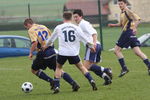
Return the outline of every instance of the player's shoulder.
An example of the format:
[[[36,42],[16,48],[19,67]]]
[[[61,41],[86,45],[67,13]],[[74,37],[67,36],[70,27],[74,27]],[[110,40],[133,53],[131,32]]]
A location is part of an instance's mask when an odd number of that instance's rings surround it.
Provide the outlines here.
[[[132,14],[136,12],[131,11],[133,10],[128,9],[126,10],[127,14]]]
[[[82,19],[80,23],[80,25],[84,25],[89,24],[91,23],[86,20]]]

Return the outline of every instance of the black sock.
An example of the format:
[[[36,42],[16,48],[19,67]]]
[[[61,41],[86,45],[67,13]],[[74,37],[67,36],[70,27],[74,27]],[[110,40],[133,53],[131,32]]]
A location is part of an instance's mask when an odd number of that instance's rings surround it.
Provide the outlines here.
[[[75,82],[68,73],[64,72],[62,75],[63,79],[71,85],[73,85],[74,81]]]
[[[39,70],[36,75],[37,76],[41,79],[42,79],[48,82],[52,82],[54,80],[43,72],[44,71]]]
[[[90,68],[89,70],[92,71],[97,75],[101,77],[102,77],[103,73],[101,70],[101,67],[95,64],[93,64]]]
[[[124,58],[122,58],[118,59],[118,60],[123,70],[126,70],[127,68],[125,64]]]
[[[143,60],[143,61],[150,70],[150,61],[147,59]]]

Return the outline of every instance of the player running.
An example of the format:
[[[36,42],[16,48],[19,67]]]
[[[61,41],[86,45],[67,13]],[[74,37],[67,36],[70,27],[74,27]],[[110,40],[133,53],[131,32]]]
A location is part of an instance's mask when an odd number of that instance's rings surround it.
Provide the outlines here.
[[[124,58],[124,57],[121,51],[122,51],[122,48],[128,48],[130,46],[135,54],[141,58],[146,65],[148,69],[148,73],[150,76],[150,62],[147,57],[141,50],[139,47],[140,46],[140,42],[138,41],[136,36],[138,24],[140,23],[141,18],[136,14],[129,9],[127,7],[127,0],[118,0],[118,4],[121,10],[120,19],[120,23],[116,24],[108,24],[109,27],[118,27],[118,26],[122,27],[122,33],[119,39],[116,44],[115,49],[115,54],[118,58],[118,60],[122,68],[121,72],[119,76],[120,77],[124,76],[125,74],[129,72],[129,71],[125,63]]]
[[[32,19],[25,19],[24,24],[25,28],[28,29],[28,34],[31,40],[32,45],[31,46],[30,50],[29,59],[32,59],[33,55],[33,51],[37,50],[37,54],[35,60],[34,58],[33,63],[31,69],[32,73],[36,75],[38,77],[48,82],[50,82],[50,84],[52,87],[53,89],[53,79],[49,76],[45,74],[42,70],[45,70],[48,66],[48,68],[54,70],[55,72],[56,68],[56,53],[54,49],[54,45],[53,44],[49,46],[48,47],[47,49],[43,51],[41,47],[45,46],[46,42],[47,39],[50,38],[51,34],[50,30],[45,26],[43,25],[35,24]],[[70,77],[70,75],[62,70],[61,71],[61,77],[71,85],[72,85],[72,90],[74,91],[78,91],[79,87],[80,88],[78,84]]]
[[[83,65],[80,59],[79,55],[80,45],[80,41],[81,41],[88,45],[94,53],[95,49],[93,47],[92,43],[87,40],[87,38],[85,38],[81,29],[77,26],[71,23],[72,19],[72,13],[68,12],[64,12],[63,16],[64,20],[64,23],[57,26],[56,27],[53,32],[51,37],[49,38],[47,42],[47,46],[49,46],[51,44],[58,38],[59,45],[58,54],[57,65],[55,73],[54,86],[54,93],[58,93],[59,91],[60,86],[59,81],[61,77],[62,66],[64,65],[67,60],[68,60],[70,64],[75,64],[77,68],[81,71],[88,80],[92,87],[92,88],[94,91],[98,89],[97,88],[94,79],[93,79],[88,71]]]
[[[89,22],[83,19],[83,14],[82,10],[78,9],[76,10],[74,10],[73,15],[74,15],[74,19],[75,21],[82,30],[89,41],[91,41],[94,45],[96,52],[91,52],[89,47],[86,47],[85,58],[84,56],[84,61],[83,65],[89,70],[94,72],[97,75],[104,79],[105,81],[103,85],[108,85],[112,83],[111,78],[112,80],[112,72],[110,68],[105,68],[101,66],[96,65],[99,61],[100,63],[101,57],[100,58],[101,52],[101,47],[100,43],[97,39],[97,32],[92,26]]]

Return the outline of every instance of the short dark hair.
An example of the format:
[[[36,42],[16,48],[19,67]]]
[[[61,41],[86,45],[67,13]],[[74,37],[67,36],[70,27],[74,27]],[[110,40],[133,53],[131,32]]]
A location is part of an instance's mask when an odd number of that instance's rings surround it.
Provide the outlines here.
[[[32,19],[31,18],[27,18],[26,20],[25,18],[24,25],[26,26],[28,24],[33,24],[34,23]]]
[[[118,2],[122,2],[127,3],[129,1],[125,0],[118,0]]]
[[[72,18],[72,13],[69,11],[67,11],[63,13],[63,18],[66,20],[71,20]]]
[[[73,14],[78,14],[80,17],[83,16],[83,13],[81,9],[77,9],[73,11]]]

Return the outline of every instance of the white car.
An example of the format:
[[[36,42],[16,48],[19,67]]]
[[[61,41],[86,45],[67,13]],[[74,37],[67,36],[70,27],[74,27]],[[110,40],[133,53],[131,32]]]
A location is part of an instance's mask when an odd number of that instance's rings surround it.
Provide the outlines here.
[[[138,39],[140,42],[141,43],[141,47],[150,47],[150,33],[147,33],[143,35],[138,38]],[[114,51],[114,48],[110,48],[112,49],[109,49],[109,51]],[[130,49],[132,47],[127,48]],[[124,48],[122,49],[127,49],[125,48]]]

